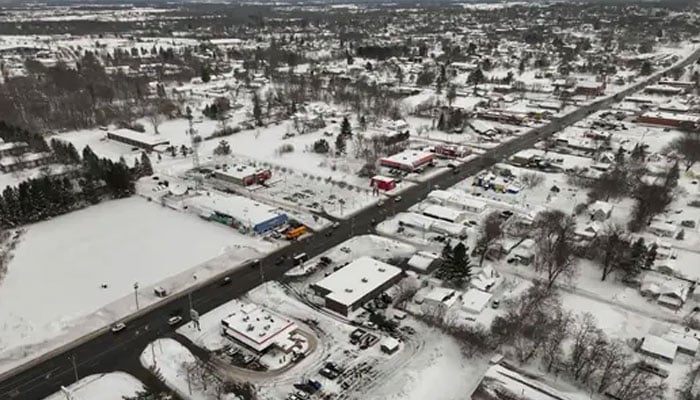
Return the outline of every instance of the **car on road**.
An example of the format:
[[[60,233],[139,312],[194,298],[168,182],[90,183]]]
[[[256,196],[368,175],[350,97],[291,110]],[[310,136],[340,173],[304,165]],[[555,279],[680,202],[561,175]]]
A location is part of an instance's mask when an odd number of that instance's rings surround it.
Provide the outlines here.
[[[384,202],[385,201],[381,200],[377,202],[377,207],[382,207],[384,206]]]
[[[395,196],[394,198],[394,202],[400,202],[402,200],[402,196],[398,195],[400,196]]]
[[[231,277],[227,276],[221,281],[220,285],[223,286],[230,284],[232,281]]]
[[[340,227],[340,223],[338,222],[334,222],[331,227],[334,229],[338,229],[336,228]]]
[[[126,327],[125,323],[121,322],[120,323],[114,324],[111,328],[111,332],[114,333],[118,333],[124,330]]]
[[[177,316],[173,316],[168,319],[168,324],[171,326],[173,326],[181,322],[182,321],[182,317],[178,315]]]

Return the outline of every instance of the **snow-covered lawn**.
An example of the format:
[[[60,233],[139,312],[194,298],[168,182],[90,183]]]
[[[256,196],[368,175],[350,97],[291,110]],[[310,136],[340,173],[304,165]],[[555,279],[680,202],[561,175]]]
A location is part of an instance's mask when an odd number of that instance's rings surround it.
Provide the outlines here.
[[[66,393],[70,393],[73,399],[78,400],[122,400],[126,396],[134,396],[137,392],[143,388],[143,384],[136,378],[124,372],[112,372],[99,375],[94,375],[88,376],[67,387],[65,392],[63,391],[57,392],[45,398],[44,400],[65,400],[67,397]]]
[[[188,214],[177,212],[137,197],[107,202],[27,227],[10,263],[4,280],[0,281],[0,370],[8,369],[25,359],[113,322],[135,311],[133,284],[138,282],[140,307],[158,301],[150,287],[158,283],[172,293],[194,283],[193,274],[200,281],[273,249],[275,245],[256,238],[242,235],[224,226],[206,222]]]

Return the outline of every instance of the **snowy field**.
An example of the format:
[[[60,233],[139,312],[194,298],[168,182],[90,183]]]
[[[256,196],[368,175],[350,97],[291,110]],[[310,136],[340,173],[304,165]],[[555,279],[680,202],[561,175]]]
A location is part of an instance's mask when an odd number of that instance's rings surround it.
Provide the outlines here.
[[[139,283],[139,301],[141,307],[157,301],[150,287],[158,283],[172,293],[194,283],[193,274],[201,281],[236,265],[247,259],[256,258],[274,249],[274,245],[249,236],[244,236],[226,227],[200,220],[194,216],[174,211],[138,198],[108,202],[30,226],[17,247],[5,278],[0,283],[0,370],[8,369],[25,359],[106,325],[135,311],[133,288],[135,282]]]
[[[62,391],[45,398],[44,400],[64,400],[68,398],[68,392],[73,400],[122,400],[126,396],[134,396],[136,392],[142,389],[143,385],[139,380],[128,374],[123,372],[112,372],[99,375],[93,375],[86,377],[67,387],[65,392]]]

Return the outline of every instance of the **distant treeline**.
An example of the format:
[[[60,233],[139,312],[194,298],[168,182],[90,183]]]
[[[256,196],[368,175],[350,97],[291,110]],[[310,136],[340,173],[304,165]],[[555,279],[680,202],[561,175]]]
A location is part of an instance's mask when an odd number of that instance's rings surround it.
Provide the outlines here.
[[[99,158],[88,145],[80,155],[72,144],[53,139],[50,148],[58,161],[69,166],[66,173],[59,176],[46,175],[38,178],[26,180],[15,186],[7,186],[0,195],[0,227],[9,228],[40,221],[84,207],[91,204],[95,204],[106,198],[121,198],[131,196],[135,191],[135,182],[139,177],[153,174],[151,163],[146,153],[142,153],[141,158],[137,159],[133,167],[129,167],[123,158],[117,162],[104,158]],[[0,127],[11,128],[0,131],[4,132],[15,128],[0,121]],[[28,132],[19,130],[30,137],[35,136]],[[27,139],[23,136],[16,138],[22,141]]]

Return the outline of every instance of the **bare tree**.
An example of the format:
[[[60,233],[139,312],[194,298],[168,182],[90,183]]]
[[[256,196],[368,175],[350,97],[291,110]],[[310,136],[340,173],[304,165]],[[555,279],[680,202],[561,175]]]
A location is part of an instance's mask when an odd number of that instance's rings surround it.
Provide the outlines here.
[[[673,140],[669,146],[670,150],[674,151],[678,154],[683,157],[685,169],[687,172],[696,162],[700,161],[700,133],[696,132],[688,132],[682,136]]]
[[[159,107],[153,104],[151,104],[145,107],[144,115],[153,128],[155,134],[158,135],[159,133],[159,128],[165,117],[161,113]]]
[[[394,304],[399,308],[404,308],[406,304],[416,293],[420,287],[420,283],[415,278],[407,277],[400,281],[398,285],[399,291],[394,300]]]
[[[544,175],[539,173],[533,172],[526,172],[521,174],[519,179],[524,188],[530,189],[535,188],[542,184],[545,179]]]
[[[584,313],[579,317],[574,325],[572,332],[572,345],[570,353],[569,371],[574,379],[581,381],[585,381],[585,377],[597,366],[598,357],[602,354],[602,348],[605,344],[605,337],[602,331],[597,328],[596,321],[592,314],[588,313]]]
[[[479,266],[481,267],[486,256],[492,247],[503,235],[502,222],[499,211],[495,211],[488,214],[481,225],[481,230],[479,238],[477,241],[476,248],[480,255]]]
[[[700,363],[696,363],[690,367],[682,387],[678,391],[679,396],[679,400],[696,400],[700,399],[700,394],[697,388],[696,389],[697,384],[700,379]]]
[[[621,266],[626,252],[630,247],[628,238],[626,238],[624,230],[617,225],[612,224],[607,226],[604,232],[596,237],[591,243],[590,247],[596,259],[601,263],[602,269],[601,281],[605,281],[609,274]]]
[[[604,393],[613,385],[618,384],[624,372],[630,356],[625,351],[626,344],[618,339],[609,343],[606,347],[604,352],[601,357],[599,365],[596,374],[598,378],[597,389],[597,393]]]
[[[547,287],[551,288],[560,277],[571,280],[576,272],[576,266],[574,262],[575,241],[575,222],[573,218],[558,210],[541,211],[536,217],[533,226],[533,238],[535,242],[535,267],[538,272],[544,275]]]

